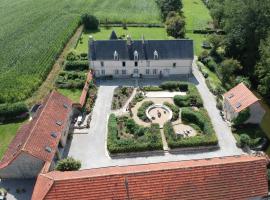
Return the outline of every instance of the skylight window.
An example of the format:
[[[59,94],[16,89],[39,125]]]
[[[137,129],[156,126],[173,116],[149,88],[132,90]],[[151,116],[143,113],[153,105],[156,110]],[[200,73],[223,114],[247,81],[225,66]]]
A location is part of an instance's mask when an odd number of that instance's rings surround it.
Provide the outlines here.
[[[240,108],[242,106],[240,102],[239,101],[236,105],[236,108]]]
[[[64,123],[61,121],[57,121],[56,124],[60,126]]]
[[[45,150],[46,152],[51,153],[52,151],[51,147],[47,146],[46,145]]]
[[[233,93],[232,93],[227,97],[230,99],[235,96],[234,95]]]
[[[51,136],[54,138],[57,138],[57,133],[55,132],[51,132]]]

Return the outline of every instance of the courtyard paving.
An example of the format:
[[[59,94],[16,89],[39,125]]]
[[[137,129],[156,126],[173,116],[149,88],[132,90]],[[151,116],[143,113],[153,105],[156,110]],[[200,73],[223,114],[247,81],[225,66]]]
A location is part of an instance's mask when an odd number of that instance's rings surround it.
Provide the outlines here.
[[[217,157],[230,156],[243,154],[242,150],[236,147],[236,142],[232,134],[230,129],[222,119],[216,106],[215,97],[211,94],[206,85],[203,77],[198,70],[196,65],[194,63],[193,70],[194,76],[188,79],[195,84],[201,94],[204,104],[204,106],[207,110],[211,119],[219,141],[220,149],[208,152],[197,152],[172,154],[167,151],[164,155],[156,154],[143,154],[139,157],[123,157],[111,158],[108,153],[106,148],[107,128],[107,124],[108,118],[111,112],[111,106],[114,89],[118,86],[129,86],[158,85],[167,79],[125,79],[103,80],[98,80],[97,83],[99,86],[98,95],[93,112],[92,120],[87,134],[78,134],[74,135],[71,144],[68,155],[73,157],[82,161],[82,169],[96,168],[100,167],[132,165],[152,163],[173,161],[210,158]],[[174,77],[169,80],[186,80],[186,78]]]

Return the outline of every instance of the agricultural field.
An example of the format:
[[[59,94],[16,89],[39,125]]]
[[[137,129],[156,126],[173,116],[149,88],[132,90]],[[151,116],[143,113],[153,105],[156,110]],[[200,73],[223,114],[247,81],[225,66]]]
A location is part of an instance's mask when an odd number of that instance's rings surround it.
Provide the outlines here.
[[[78,25],[81,14],[88,13],[96,15],[101,21],[105,21],[107,17],[114,23],[122,21],[129,23],[160,23],[158,10],[154,0],[118,0],[114,1],[108,0],[78,0],[74,1],[70,0],[62,0],[58,1],[54,0],[16,0],[12,1],[4,0],[0,0],[0,44],[2,51],[0,55],[0,103],[21,101],[29,97],[39,86],[46,77],[50,70],[57,56]]]
[[[209,11],[203,3],[202,0],[182,0],[183,4],[183,9],[184,15],[186,18],[186,30],[188,31],[205,29],[209,27],[209,24],[211,27],[212,19],[209,12]]]
[[[120,36],[125,39],[126,36],[129,35],[134,39],[141,39],[143,34],[145,39],[171,39],[167,34],[165,28],[156,28],[136,27],[127,27],[127,29],[126,30],[121,27],[113,27],[107,28],[101,27],[99,31],[83,33],[80,39],[76,48],[79,54],[80,53],[87,53],[88,51],[88,44],[89,36],[92,35],[95,40],[108,40],[113,30],[115,31],[118,37],[120,37]]]

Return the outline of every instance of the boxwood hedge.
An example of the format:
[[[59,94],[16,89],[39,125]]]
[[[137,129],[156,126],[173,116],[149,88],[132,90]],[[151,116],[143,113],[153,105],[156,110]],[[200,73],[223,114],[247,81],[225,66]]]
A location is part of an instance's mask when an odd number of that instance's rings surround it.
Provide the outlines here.
[[[136,124],[129,124],[128,128],[126,123],[124,128],[123,126],[122,128],[127,129],[126,132],[129,129],[133,129],[135,133],[134,126],[137,128],[141,129],[143,134],[139,133],[136,137],[124,138],[119,135],[118,122],[119,119],[113,114],[111,114],[109,118],[108,125],[108,130],[107,147],[110,153],[114,154],[115,153],[119,153],[140,152],[145,151],[162,150],[163,147],[159,128],[159,125],[155,124],[152,124],[151,127],[142,127]],[[124,119],[130,122],[126,122],[130,123],[132,119]]]
[[[145,121],[149,121],[148,117],[147,119],[146,111],[148,107],[154,104],[153,101],[146,101],[144,102],[143,102],[141,106],[140,106],[138,110],[137,115],[141,120]]]
[[[204,134],[199,134],[193,137],[183,138],[181,138],[177,137],[175,133],[172,125],[170,121],[164,125],[164,133],[166,137],[167,141],[168,144],[170,148],[177,148],[192,147],[218,145],[218,140],[217,138],[210,119],[207,113],[204,109],[200,109],[199,111],[195,111],[190,108],[182,108],[181,116],[184,123],[194,124],[198,126]]]

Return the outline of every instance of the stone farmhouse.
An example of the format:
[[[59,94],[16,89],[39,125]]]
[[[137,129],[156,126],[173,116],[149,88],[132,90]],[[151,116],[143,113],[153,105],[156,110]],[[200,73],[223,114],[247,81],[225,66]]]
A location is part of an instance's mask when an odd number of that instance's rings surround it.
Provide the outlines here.
[[[187,76],[191,74],[193,61],[194,57],[193,44],[192,40],[140,40],[131,40],[131,36],[127,36],[127,40],[99,40],[95,41],[90,35],[89,44],[89,54],[90,66],[94,71],[94,76],[99,77],[109,76],[116,77],[167,77],[171,75],[183,75]]]
[[[52,169],[57,160],[61,158],[63,147],[65,146],[73,113],[72,101],[57,92],[54,91],[50,94],[49,94],[42,104],[41,104],[30,122],[22,126],[8,148],[0,163],[0,178],[36,178],[45,165],[47,169]]]
[[[265,113],[265,111],[260,104],[259,99],[246,87],[244,83],[240,83],[235,87],[231,89],[231,90],[224,94],[224,106],[225,116],[227,120],[231,121],[237,117],[240,112],[248,108],[250,112],[250,116],[246,123],[252,123],[259,124],[262,120]]]
[[[160,200],[177,199],[186,200],[201,199],[205,200],[228,199],[234,200],[253,199],[260,199],[268,195],[268,190],[266,170],[267,159],[264,157],[260,157],[248,155],[236,156],[198,160],[170,162],[131,166],[115,167],[111,167],[68,172],[60,172],[54,171],[44,174],[40,174],[37,180],[31,200],[63,200],[78,199],[82,200],[113,199],[132,199],[147,200],[156,199]]]

